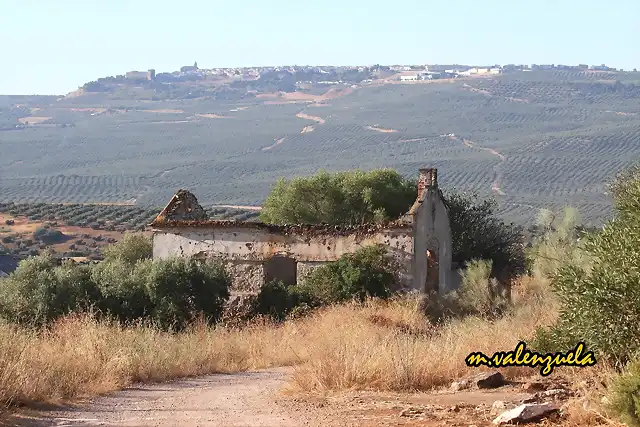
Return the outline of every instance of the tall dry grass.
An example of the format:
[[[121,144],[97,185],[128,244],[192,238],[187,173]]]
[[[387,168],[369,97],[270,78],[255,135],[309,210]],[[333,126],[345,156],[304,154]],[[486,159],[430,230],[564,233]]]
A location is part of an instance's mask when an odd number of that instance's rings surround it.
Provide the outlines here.
[[[15,404],[58,400],[97,394],[122,388],[136,382],[160,381],[178,377],[256,369],[276,366],[295,365],[290,385],[301,391],[364,389],[397,391],[424,390],[449,384],[453,379],[475,372],[464,364],[465,356],[474,351],[492,352],[512,349],[519,340],[530,338],[536,326],[552,323],[557,315],[554,299],[549,297],[547,282],[525,277],[513,289],[515,306],[505,316],[495,320],[474,317],[452,320],[439,326],[431,325],[420,309],[420,300],[411,298],[368,302],[364,306],[348,304],[326,308],[308,317],[277,325],[267,322],[258,322],[241,329],[212,328],[199,324],[180,334],[165,333],[146,325],[123,327],[117,324],[96,320],[88,315],[70,316],[59,321],[47,332],[27,329],[9,324],[0,324],[0,401],[6,407]],[[507,368],[500,370],[509,378],[536,374],[529,368]]]
[[[306,357],[297,326],[291,323],[278,328],[267,323],[250,326],[242,330],[225,330],[196,325],[187,331],[179,334],[166,333],[145,325],[122,327],[114,323],[100,322],[88,315],[66,317],[59,321],[47,332],[31,330],[7,324],[0,325],[0,394],[0,405],[5,406],[32,402],[54,401],[116,390],[137,382],[161,381],[179,377],[290,365],[300,361],[298,354]]]
[[[426,317],[419,311],[417,303],[409,300],[369,303],[364,307],[342,306],[331,308],[307,320],[316,334],[313,343],[309,348],[309,362],[297,367],[292,377],[295,388],[305,391],[351,389],[368,389],[401,391],[430,389],[449,384],[452,380],[475,372],[465,365],[465,357],[472,352],[481,351],[489,355],[496,351],[513,349],[520,340],[530,340],[537,326],[551,324],[557,317],[553,300],[542,298],[538,292],[526,293],[521,288],[532,286],[533,280],[517,285],[516,306],[503,317],[493,321],[478,316],[451,320],[439,326],[429,326]],[[500,370],[508,377],[512,378],[536,373],[530,369],[514,367]],[[536,280],[536,286],[545,287]]]

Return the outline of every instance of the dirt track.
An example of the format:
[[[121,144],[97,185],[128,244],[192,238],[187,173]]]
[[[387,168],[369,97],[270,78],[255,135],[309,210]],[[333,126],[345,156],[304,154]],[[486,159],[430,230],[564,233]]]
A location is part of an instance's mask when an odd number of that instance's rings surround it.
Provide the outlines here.
[[[55,426],[62,427],[113,426],[140,427],[163,426],[198,427],[211,426],[222,427],[251,426],[262,427],[318,425],[325,425],[316,411],[311,418],[310,413],[300,412],[300,408],[293,409],[278,398],[280,389],[284,386],[286,375],[291,371],[285,368],[246,373],[215,375],[189,380],[133,388],[59,411],[42,413],[38,415],[23,416],[13,425],[34,427]]]

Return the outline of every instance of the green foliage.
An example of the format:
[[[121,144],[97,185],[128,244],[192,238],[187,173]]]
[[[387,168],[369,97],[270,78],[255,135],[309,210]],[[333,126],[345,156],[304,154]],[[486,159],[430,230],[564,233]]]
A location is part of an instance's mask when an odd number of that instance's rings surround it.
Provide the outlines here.
[[[508,224],[498,217],[496,213],[497,203],[493,200],[479,200],[478,195],[452,192],[446,192],[445,198],[449,213],[452,236],[452,256],[454,261],[465,264],[475,259],[490,260],[492,264],[492,274],[504,280],[525,273],[527,265],[522,228],[514,224]]]
[[[17,269],[5,280],[0,288],[0,315],[9,320],[16,322],[37,325],[42,325],[74,310],[89,308],[97,299],[99,294],[91,279],[89,267],[64,264],[59,266],[53,255],[49,251],[44,254],[21,261]]]
[[[554,276],[552,282],[561,304],[560,321],[549,330],[540,334],[540,341],[556,346],[572,346],[580,341],[584,341],[620,367],[640,351],[640,307],[637,303],[640,299],[640,271],[637,267],[640,263],[640,194],[639,175],[632,170],[621,176],[613,185],[617,216],[599,232],[589,235],[585,240],[584,250],[592,260],[588,266],[570,265],[562,266]]]
[[[362,248],[351,254],[346,254],[337,261],[317,268],[297,287],[296,291],[314,305],[328,305],[354,299],[362,301],[367,297],[388,298],[395,289],[395,274],[397,267],[387,253],[385,247],[378,245],[373,245]]]
[[[42,227],[34,231],[33,235],[34,239],[38,240],[44,243],[51,244],[59,243],[65,241],[66,237],[63,233],[58,230],[53,230],[46,228]]]
[[[106,261],[119,260],[129,264],[133,264],[140,260],[149,259],[152,257],[153,247],[151,239],[141,234],[127,233],[123,236],[123,239],[107,247],[103,252]]]
[[[640,359],[634,359],[626,368],[624,372],[613,379],[609,399],[608,408],[619,417],[620,421],[626,425],[633,427],[640,427]]]
[[[460,314],[473,315],[485,317],[492,317],[502,312],[508,306],[508,299],[496,281],[491,279],[492,263],[490,260],[472,260],[462,272],[462,282],[460,288],[455,291],[453,297],[458,307]]]
[[[264,284],[257,297],[254,309],[254,314],[264,315],[278,321],[282,321],[296,308],[307,302],[303,296],[298,291],[297,286],[286,286],[280,281],[274,281]]]
[[[151,260],[141,260],[134,262],[128,262],[121,259],[108,259],[94,266],[92,270],[92,279],[100,291],[101,295],[99,307],[102,311],[124,322],[147,317],[151,315],[150,311],[153,306],[146,289],[146,283],[151,264]]]
[[[262,221],[275,224],[300,223],[356,224],[394,219],[406,212],[413,201],[417,192],[416,185],[391,169],[379,169],[366,172],[358,170],[331,174],[323,171],[309,177],[299,177],[288,181],[284,179],[279,180],[265,201],[260,217]]]
[[[197,316],[203,315],[207,321],[212,322],[217,321],[221,315],[224,303],[229,297],[229,285],[231,281],[222,263],[218,261],[200,261],[189,258],[172,258],[172,259],[156,261],[151,264],[146,281],[146,288],[152,307],[151,316],[161,327],[182,329],[189,322],[195,320]]]
[[[131,235],[109,249],[105,261],[95,265],[82,265],[71,262],[59,265],[51,252],[22,261],[16,271],[10,275],[0,288],[0,316],[16,322],[42,325],[73,311],[82,311],[90,308],[124,322],[129,322],[141,319],[149,320],[166,329],[180,329],[200,315],[210,322],[217,321],[229,296],[228,288],[231,281],[222,263],[217,260],[203,262],[187,258],[153,261],[149,259],[150,253],[149,240],[143,236]]]
[[[534,276],[542,278],[552,278],[561,266],[571,265],[584,266],[588,264],[589,260],[584,250],[581,237],[586,237],[586,232],[580,230],[578,225],[579,215],[575,208],[567,207],[560,218],[550,210],[542,209],[539,213],[535,226],[538,235],[534,239],[529,254],[531,261],[531,269]]]

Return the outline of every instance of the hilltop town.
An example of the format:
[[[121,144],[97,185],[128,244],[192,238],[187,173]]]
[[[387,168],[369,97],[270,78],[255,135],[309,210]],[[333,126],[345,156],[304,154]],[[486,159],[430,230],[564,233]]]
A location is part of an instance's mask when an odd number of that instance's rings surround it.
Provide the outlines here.
[[[137,96],[154,100],[167,99],[190,99],[208,97],[219,99],[239,99],[269,92],[294,92],[300,90],[321,89],[333,85],[343,85],[356,87],[363,85],[399,81],[406,82],[478,76],[488,76],[510,73],[544,70],[556,70],[596,72],[620,72],[624,71],[604,65],[508,64],[503,65],[497,64],[480,66],[468,65],[399,65],[343,66],[278,66],[221,68],[201,68],[196,61],[193,65],[186,65],[177,70],[169,72],[158,72],[154,69],[143,71],[128,71],[120,75],[104,77],[84,84],[76,94],[87,94],[106,93],[122,97],[131,96],[131,89],[138,89]]]

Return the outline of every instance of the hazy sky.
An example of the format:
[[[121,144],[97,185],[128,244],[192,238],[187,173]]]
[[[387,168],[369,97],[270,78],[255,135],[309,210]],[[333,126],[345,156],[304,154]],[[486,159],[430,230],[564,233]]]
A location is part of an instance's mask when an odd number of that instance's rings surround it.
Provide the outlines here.
[[[627,69],[640,67],[640,0],[620,0],[610,3],[599,0],[399,0],[223,0],[0,0],[0,94],[64,94],[91,80],[132,70],[172,71],[197,60],[200,67],[267,65],[355,65],[405,63],[523,63],[602,64]]]

